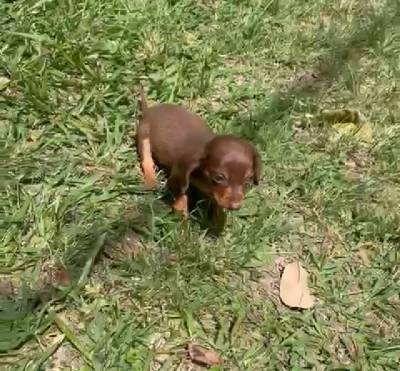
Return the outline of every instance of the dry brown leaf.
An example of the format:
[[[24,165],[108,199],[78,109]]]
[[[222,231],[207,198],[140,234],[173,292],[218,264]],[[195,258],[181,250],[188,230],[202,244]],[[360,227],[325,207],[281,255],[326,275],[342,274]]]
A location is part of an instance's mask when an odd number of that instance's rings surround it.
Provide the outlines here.
[[[60,263],[52,260],[48,260],[43,263],[41,267],[41,271],[40,278],[37,284],[40,287],[44,287],[48,286],[53,287],[66,287],[70,286],[72,282],[72,278],[70,274],[66,268]]]
[[[66,269],[62,267],[58,267],[58,269],[53,272],[53,277],[52,275],[53,281],[53,285],[67,287],[71,285],[72,281],[70,274]]]
[[[205,366],[219,365],[223,363],[222,359],[219,356],[214,350],[207,349],[201,346],[192,343],[188,343],[188,352],[189,356],[192,361],[192,362]]]
[[[311,90],[315,90],[321,87],[321,82],[322,82],[320,78],[316,73],[312,72],[305,72],[305,73],[297,77],[290,85],[291,88],[296,89],[308,90],[311,91]]]
[[[287,265],[284,270],[281,278],[280,285],[280,297],[283,303],[288,306],[292,308],[298,308],[307,309],[313,307],[315,299],[313,295],[310,294],[307,282],[308,273],[302,268],[299,262],[294,262]]]

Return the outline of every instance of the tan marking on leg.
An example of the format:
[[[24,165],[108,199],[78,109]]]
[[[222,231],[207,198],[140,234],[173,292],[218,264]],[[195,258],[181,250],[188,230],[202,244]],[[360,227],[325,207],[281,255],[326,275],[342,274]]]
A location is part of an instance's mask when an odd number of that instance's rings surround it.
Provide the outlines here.
[[[157,184],[157,181],[154,167],[155,167],[153,159],[151,154],[151,150],[149,138],[145,138],[142,143],[142,160],[141,162],[143,173],[145,183],[148,188],[152,189],[156,188]]]
[[[142,167],[144,175],[144,181],[146,185],[147,188],[151,189],[155,189],[157,186],[157,180],[154,168],[154,165],[151,163],[142,163]]]
[[[189,213],[188,212],[188,199],[186,195],[182,195],[178,197],[177,197],[173,205],[173,209],[180,213],[185,217],[183,218],[187,218]]]

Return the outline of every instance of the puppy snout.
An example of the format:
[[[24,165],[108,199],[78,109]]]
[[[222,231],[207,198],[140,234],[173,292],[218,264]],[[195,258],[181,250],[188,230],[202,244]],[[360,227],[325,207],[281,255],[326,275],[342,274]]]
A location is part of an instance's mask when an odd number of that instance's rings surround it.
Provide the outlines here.
[[[226,206],[227,206],[226,208],[230,210],[237,210],[241,208],[241,206],[243,199],[243,194],[241,193],[239,194],[238,194],[233,197],[227,199]]]
[[[241,200],[237,200],[221,199],[217,197],[215,197],[215,199],[219,205],[220,206],[225,209],[230,210],[236,210],[240,209],[241,205]]]
[[[244,194],[241,188],[237,189],[229,187],[222,192],[215,192],[214,194],[214,198],[221,207],[228,210],[236,210],[240,209],[244,196]]]
[[[231,202],[227,205],[227,209],[230,210],[236,210],[240,209],[241,205],[241,202],[239,201],[234,201],[236,202]]]

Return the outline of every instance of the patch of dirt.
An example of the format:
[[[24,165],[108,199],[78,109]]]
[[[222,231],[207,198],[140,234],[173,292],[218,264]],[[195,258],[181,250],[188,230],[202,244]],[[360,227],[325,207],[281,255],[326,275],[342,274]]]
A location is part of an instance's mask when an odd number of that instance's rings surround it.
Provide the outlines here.
[[[324,82],[320,75],[315,72],[311,71],[307,71],[300,74],[293,79],[288,85],[289,89],[295,91],[299,91],[312,93],[320,90]]]
[[[66,287],[70,286],[72,282],[72,278],[66,268],[61,263],[56,261],[53,259],[48,259],[42,263],[39,273],[39,277],[28,289],[32,290],[31,294],[40,296],[44,300],[53,294],[55,288]],[[9,297],[16,297],[20,294],[22,282],[16,278],[10,279],[0,279],[0,296]]]
[[[85,175],[101,174],[104,176],[111,176],[115,173],[115,169],[114,169],[104,166],[92,164],[87,164],[82,166],[82,170]]]
[[[254,272],[253,271],[253,276],[250,282],[250,294],[252,298],[255,303],[262,301],[269,300],[273,302],[276,307],[283,307],[279,295],[279,287],[280,277],[284,266],[290,262],[287,259],[282,257],[277,257],[272,265],[263,267]]]
[[[47,371],[53,371],[76,370],[80,370],[84,366],[84,362],[79,353],[70,343],[64,342],[49,359],[44,368]]]
[[[391,315],[387,316],[384,312],[380,312],[380,308],[376,310],[370,311],[366,314],[365,319],[365,323],[369,325],[376,330],[378,330],[378,336],[384,340],[388,340],[392,341],[400,336],[400,331],[396,330],[398,329],[398,320]]]
[[[331,258],[336,256],[340,256],[343,252],[343,247],[344,243],[340,235],[333,226],[322,226],[323,229],[319,235],[323,235],[319,238],[319,252],[318,250],[319,255],[327,256]]]
[[[205,367],[193,364],[190,360],[183,360],[176,369],[176,371],[204,371],[205,369]]]
[[[0,296],[12,297],[16,295],[18,295],[17,294],[19,290],[19,285],[15,282],[9,279],[1,279],[0,282]]]
[[[372,159],[370,157],[366,151],[348,151],[346,154],[346,159],[343,164],[344,166],[344,175],[347,181],[352,182],[359,181],[365,174],[373,163]]]
[[[380,252],[380,248],[375,242],[371,241],[371,242],[367,241],[360,245],[356,254],[354,254],[353,259],[356,265],[370,266],[375,258]]]
[[[135,259],[139,257],[144,252],[145,248],[143,244],[140,239],[140,236],[135,232],[129,229],[122,237],[119,241],[110,243],[106,246],[104,250],[104,254],[109,258],[113,260],[118,260]]]

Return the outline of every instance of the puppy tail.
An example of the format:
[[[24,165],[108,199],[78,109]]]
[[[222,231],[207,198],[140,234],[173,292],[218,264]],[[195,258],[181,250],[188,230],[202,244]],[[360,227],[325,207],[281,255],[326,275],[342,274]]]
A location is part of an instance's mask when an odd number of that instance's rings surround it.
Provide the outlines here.
[[[142,115],[144,114],[144,113],[147,109],[147,103],[145,97],[144,89],[142,84],[140,84],[139,87],[139,98],[138,105]]]

